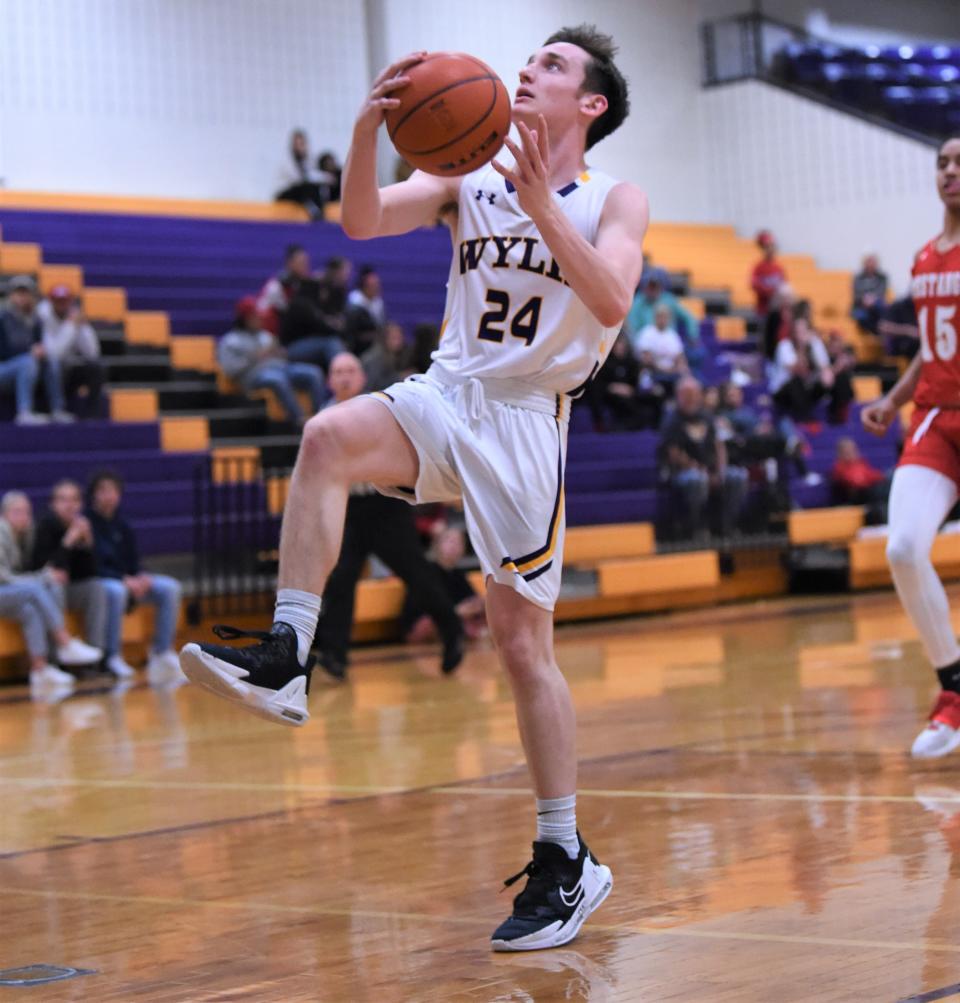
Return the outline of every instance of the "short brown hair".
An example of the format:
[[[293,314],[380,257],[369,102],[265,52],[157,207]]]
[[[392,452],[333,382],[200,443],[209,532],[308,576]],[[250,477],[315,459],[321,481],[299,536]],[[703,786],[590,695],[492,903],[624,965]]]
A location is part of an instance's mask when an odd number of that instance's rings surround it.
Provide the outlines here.
[[[573,27],[564,27],[550,36],[544,44],[563,43],[573,44],[587,52],[590,57],[585,69],[581,93],[600,93],[607,99],[608,109],[592,123],[587,132],[586,149],[590,148],[617,129],[623,123],[629,112],[628,83],[613,61],[618,49],[611,36],[598,31],[595,25],[581,24]]]

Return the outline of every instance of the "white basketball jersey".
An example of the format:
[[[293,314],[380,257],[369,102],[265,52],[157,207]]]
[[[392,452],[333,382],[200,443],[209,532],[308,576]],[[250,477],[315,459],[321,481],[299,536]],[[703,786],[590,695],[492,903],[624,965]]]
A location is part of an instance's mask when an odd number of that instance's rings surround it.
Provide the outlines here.
[[[531,219],[522,210],[512,186],[489,165],[462,178],[459,201],[459,219],[449,279],[444,324],[433,364],[456,378],[480,377],[517,380],[552,394],[579,394],[604,361],[619,329],[603,327],[569,286]],[[553,196],[576,230],[589,242],[594,244],[605,199],[618,181],[591,168]]]

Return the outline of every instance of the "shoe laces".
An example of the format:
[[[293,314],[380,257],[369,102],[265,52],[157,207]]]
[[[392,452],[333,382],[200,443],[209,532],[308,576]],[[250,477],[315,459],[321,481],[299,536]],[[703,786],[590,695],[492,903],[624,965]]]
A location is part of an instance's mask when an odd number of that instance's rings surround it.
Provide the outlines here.
[[[533,909],[543,900],[550,888],[558,879],[550,869],[535,859],[531,859],[521,871],[505,880],[501,893],[524,877],[528,877],[528,883],[514,899],[514,910]]]

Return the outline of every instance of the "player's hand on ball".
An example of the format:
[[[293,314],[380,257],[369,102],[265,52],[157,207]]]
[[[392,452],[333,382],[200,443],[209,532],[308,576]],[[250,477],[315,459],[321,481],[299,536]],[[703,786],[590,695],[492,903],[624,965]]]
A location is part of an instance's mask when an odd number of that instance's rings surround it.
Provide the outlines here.
[[[892,422],[896,414],[896,410],[890,401],[885,397],[862,409],[861,414],[861,420],[864,427],[868,432],[880,436],[884,435]]]
[[[409,83],[409,78],[403,75],[405,70],[422,61],[427,54],[424,50],[407,55],[389,65],[375,78],[369,94],[361,108],[357,118],[357,126],[366,127],[375,131],[383,121],[385,111],[399,106],[400,101],[393,95]]]
[[[553,207],[553,198],[549,183],[550,166],[547,127],[544,117],[539,115],[537,130],[531,130],[522,122],[517,124],[521,142],[520,147],[509,138],[505,139],[505,145],[514,156],[515,164],[511,170],[496,160],[492,161],[492,166],[505,178],[512,183],[516,190],[521,208],[534,220]]]

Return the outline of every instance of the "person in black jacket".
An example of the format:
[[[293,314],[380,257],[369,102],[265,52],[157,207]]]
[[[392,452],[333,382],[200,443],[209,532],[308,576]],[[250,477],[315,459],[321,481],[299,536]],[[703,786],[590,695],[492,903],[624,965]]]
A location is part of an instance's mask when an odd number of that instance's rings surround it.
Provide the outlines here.
[[[52,490],[50,508],[37,523],[33,548],[32,565],[35,570],[43,569],[51,586],[62,593],[61,607],[81,614],[85,624],[84,636],[87,642],[97,648],[103,648],[106,624],[106,594],[103,584],[97,579],[93,549],[94,537],[89,521],[82,513],[82,496],[80,487],[71,479],[57,481]]]
[[[119,677],[131,677],[135,671],[122,657],[122,626],[124,613],[135,604],[144,603],[155,606],[155,625],[147,667],[147,678],[152,684],[165,685],[184,681],[174,644],[181,603],[181,585],[167,575],[146,573],[141,566],[138,547],[133,529],[118,511],[122,499],[123,481],[119,474],[109,471],[100,471],[92,476],[87,491],[88,515],[93,534],[96,574],[101,578],[107,596],[107,625],[105,646],[108,667]]]
[[[445,674],[453,672],[463,658],[464,631],[453,602],[445,592],[423,552],[417,533],[412,509],[406,502],[380,494],[370,484],[356,484],[351,487],[341,552],[327,583],[315,639],[321,665],[330,676],[338,680],[346,678],[356,587],[370,554],[376,555],[406,584],[435,622],[443,644],[441,667]],[[355,397],[365,389],[365,375],[359,360],[354,354],[343,352],[332,360],[329,383],[334,396],[327,406]]]
[[[634,430],[646,427],[656,428],[660,422],[665,391],[640,364],[626,335],[620,332],[607,359],[585,392],[595,427],[616,430]]]

